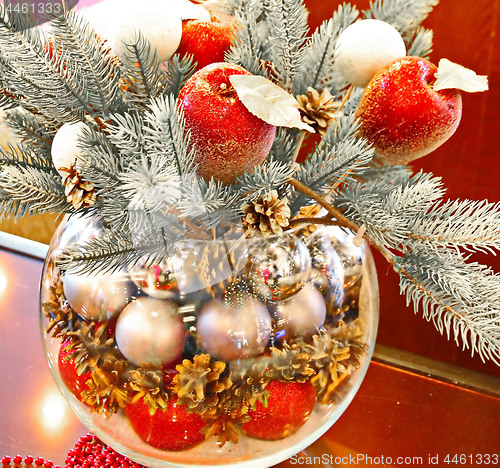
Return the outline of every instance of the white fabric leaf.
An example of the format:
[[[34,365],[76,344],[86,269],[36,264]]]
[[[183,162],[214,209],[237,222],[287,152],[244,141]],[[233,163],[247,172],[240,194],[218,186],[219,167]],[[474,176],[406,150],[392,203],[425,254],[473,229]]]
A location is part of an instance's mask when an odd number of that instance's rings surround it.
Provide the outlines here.
[[[269,80],[261,76],[253,75],[231,75],[229,80],[236,91],[239,98],[248,110],[253,114],[268,123],[275,126],[300,129],[315,133],[313,128],[301,120],[301,117],[296,99],[290,94]]]
[[[433,87],[437,91],[445,89],[459,89],[468,92],[482,92],[488,90],[488,80],[487,76],[481,75],[477,75],[474,71],[452,62],[447,59],[441,59],[438,66],[437,79]]]

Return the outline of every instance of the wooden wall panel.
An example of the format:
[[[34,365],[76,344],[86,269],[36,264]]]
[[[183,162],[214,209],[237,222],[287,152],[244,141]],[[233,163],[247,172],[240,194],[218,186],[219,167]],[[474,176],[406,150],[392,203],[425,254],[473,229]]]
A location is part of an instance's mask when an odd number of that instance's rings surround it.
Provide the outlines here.
[[[414,163],[415,170],[421,169],[442,177],[450,198],[500,200],[500,48],[500,40],[498,26],[500,6],[500,0],[441,0],[424,24],[434,30],[434,51],[430,59],[436,63],[442,58],[447,58],[490,77],[490,91],[479,94],[463,94],[463,118],[455,135],[439,149]],[[412,307],[406,307],[404,298],[399,295],[398,278],[381,256],[376,255],[381,294],[381,317],[378,341],[384,344],[395,346],[479,371],[500,375],[498,368],[490,363],[485,365],[477,358],[471,358],[468,351],[462,352],[456,345],[440,335],[431,323],[427,323],[420,315],[414,315]],[[315,27],[332,14],[342,2],[335,0],[306,0],[310,13],[310,24]],[[500,272],[500,256],[474,255],[473,260],[492,266],[496,272]],[[350,2],[362,9],[368,8],[369,0],[354,0]]]

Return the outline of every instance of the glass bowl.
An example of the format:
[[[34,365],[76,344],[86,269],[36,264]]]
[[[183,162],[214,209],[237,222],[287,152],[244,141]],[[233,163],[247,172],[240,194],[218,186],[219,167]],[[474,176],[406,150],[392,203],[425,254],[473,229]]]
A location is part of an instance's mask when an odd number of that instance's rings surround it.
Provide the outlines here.
[[[367,245],[354,246],[352,233],[335,226],[310,227],[278,236],[207,240],[188,239],[174,244],[168,257],[152,264],[145,258],[135,264],[108,272],[81,273],[57,269],[57,259],[63,247],[80,245],[103,234],[102,223],[94,218],[66,217],[51,241],[41,281],[41,328],[48,364],[62,393],[80,420],[106,444],[133,460],[150,467],[189,466],[270,466],[286,459],[310,445],[334,424],[354,397],[364,377],[372,355],[378,323],[378,283],[372,256]]]

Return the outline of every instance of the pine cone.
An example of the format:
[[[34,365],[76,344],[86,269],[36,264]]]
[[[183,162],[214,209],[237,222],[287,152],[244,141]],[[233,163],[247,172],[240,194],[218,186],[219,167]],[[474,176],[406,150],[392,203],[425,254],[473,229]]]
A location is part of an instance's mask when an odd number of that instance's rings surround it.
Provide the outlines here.
[[[105,415],[108,417],[113,413],[117,412],[119,408],[125,408],[130,401],[130,391],[128,387],[124,385],[124,377],[127,373],[129,365],[128,361],[110,356],[103,361],[99,367],[92,370],[91,378],[86,382],[89,389],[82,392],[81,394],[83,402],[90,406],[90,411]]]
[[[230,375],[233,385],[232,392],[226,392],[225,396],[225,406],[232,411],[239,409],[246,408],[245,411],[249,408],[255,409],[256,403],[260,401],[262,404],[267,405],[268,392],[265,389],[270,380],[266,373],[269,367],[270,358],[266,357],[260,357],[258,358],[251,358],[233,362],[231,366]]]
[[[297,99],[299,105],[299,109],[303,121],[311,126],[322,135],[324,136],[330,124],[333,120],[341,115],[340,107],[341,105],[341,101],[335,101],[328,89],[324,89],[321,94],[316,90],[308,86],[307,94],[298,96]]]
[[[150,367],[141,367],[130,371],[130,388],[135,394],[132,398],[132,403],[135,403],[142,398],[148,406],[149,412],[153,416],[157,409],[165,410],[170,396],[164,387],[163,380],[163,372],[160,366],[151,365]]]
[[[314,205],[304,206],[300,208],[298,215],[293,219],[308,218],[313,218],[318,216],[323,208],[318,204]],[[298,237],[306,237],[314,233],[317,229],[317,224],[303,224],[297,232]]]
[[[316,371],[309,365],[311,359],[310,355],[304,352],[299,345],[295,344],[292,345],[284,344],[283,349],[271,348],[271,361],[266,376],[271,380],[304,382]]]
[[[311,365],[316,371],[316,375],[311,378],[311,383],[316,387],[318,400],[319,404],[329,404],[336,401],[336,391],[341,382],[351,373],[353,367],[349,361],[350,355],[350,347],[334,340],[329,334],[325,333],[320,335],[314,335],[312,344],[302,344],[302,351],[310,355]]]
[[[65,187],[65,194],[67,201],[71,203],[75,209],[79,209],[82,207],[88,207],[94,205],[96,200],[96,195],[93,183],[82,179],[84,178],[78,173],[73,163],[69,168],[63,167],[59,169],[62,176],[62,182]]]
[[[102,362],[107,359],[117,359],[118,352],[114,346],[113,338],[107,338],[108,328],[107,323],[103,323],[96,330],[94,322],[88,323],[82,322],[78,329],[69,332],[66,334],[72,338],[72,344],[67,348],[73,352],[67,357],[73,359],[80,375],[87,371],[99,368]]]
[[[279,199],[277,191],[275,189],[266,195],[242,207],[244,213],[243,220],[244,227],[253,234],[258,233],[266,235],[274,233],[280,235],[283,233],[283,228],[288,226],[291,212],[289,207],[287,198]]]
[[[178,373],[173,380],[173,390],[177,395],[179,404],[186,405],[188,412],[195,412],[202,415],[216,407],[219,403],[220,394],[231,387],[232,383],[230,379],[226,377],[220,377],[226,367],[225,363],[221,361],[216,361],[211,363],[210,356],[206,354],[194,356],[193,361],[186,359],[179,365],[175,367]]]
[[[250,419],[245,410],[242,412],[237,411],[233,412],[228,412],[221,410],[206,418],[205,419],[207,424],[201,431],[207,439],[213,436],[217,437],[217,443],[220,447],[224,446],[226,442],[238,443],[240,436],[244,434],[243,424],[249,421]]]
[[[54,337],[61,337],[64,341],[69,330],[75,329],[79,320],[79,317],[68,304],[63,292],[63,284],[60,272],[53,264],[53,260],[50,260],[47,269],[47,283],[45,286],[47,293],[47,300],[42,302],[42,309],[49,322],[46,332],[48,334],[52,333]]]

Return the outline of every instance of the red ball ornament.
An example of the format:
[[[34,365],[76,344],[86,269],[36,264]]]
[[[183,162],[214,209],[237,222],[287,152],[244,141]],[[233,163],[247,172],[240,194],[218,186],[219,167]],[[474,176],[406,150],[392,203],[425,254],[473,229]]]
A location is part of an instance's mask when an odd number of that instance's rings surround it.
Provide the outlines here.
[[[269,397],[267,407],[258,402],[255,410],[251,410],[247,413],[252,419],[243,425],[247,435],[251,437],[268,440],[278,440],[290,436],[299,430],[308,419],[313,410],[316,400],[316,392],[314,386],[308,381],[304,383],[273,381],[266,388],[269,392]]]
[[[248,71],[237,65],[226,63],[215,63],[205,67],[194,74],[181,89],[178,100],[179,106],[185,113],[186,129],[190,131],[192,144],[197,154],[195,161],[199,175],[208,181],[212,177],[226,184],[230,183],[246,171],[250,171],[265,160],[273,144],[276,128],[250,113],[240,100],[228,78],[233,75],[251,75]]]
[[[88,371],[79,375],[77,369],[74,359],[70,357],[73,351],[68,348],[72,343],[71,339],[67,339],[62,342],[58,356],[58,369],[62,380],[71,393],[75,395],[77,399],[81,401],[81,392],[89,389],[87,382],[91,377],[91,372]]]
[[[147,404],[140,400],[136,403],[129,404],[126,408],[126,414],[135,432],[147,443],[152,446],[163,450],[176,451],[185,449],[205,439],[204,435],[200,432],[204,425],[202,418],[197,413],[188,413],[183,405],[177,405],[177,396],[173,399],[169,400],[165,411],[157,410],[152,416],[149,412]]]
[[[436,79],[437,67],[427,60],[417,57],[404,57],[389,64],[375,75],[366,88],[355,113],[361,124],[360,133],[375,146],[376,152],[382,159],[391,164],[404,164],[428,154],[433,151],[453,135],[460,122],[462,109],[461,92],[455,89],[434,90],[432,86]]]

